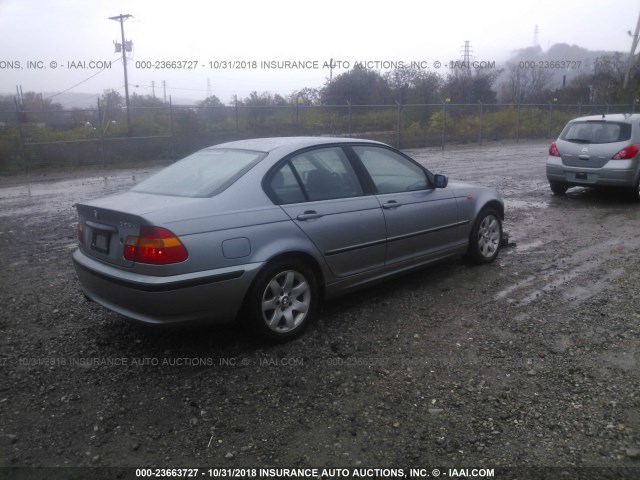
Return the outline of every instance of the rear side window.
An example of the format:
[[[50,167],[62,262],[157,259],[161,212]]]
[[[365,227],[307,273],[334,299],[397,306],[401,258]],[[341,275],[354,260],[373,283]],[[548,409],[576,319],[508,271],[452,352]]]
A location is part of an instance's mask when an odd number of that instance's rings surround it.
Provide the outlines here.
[[[567,125],[561,134],[560,139],[576,143],[601,144],[622,142],[630,140],[631,136],[631,124],[601,121],[587,121],[583,122],[573,122]]]
[[[295,156],[281,166],[271,177],[269,181],[269,188],[275,196],[278,204],[284,204],[354,197],[362,195],[363,191],[349,160],[342,149],[338,147],[329,147],[310,150]]]
[[[289,163],[287,162],[272,176],[269,184],[271,189],[276,196],[279,204],[301,203],[305,201],[305,196],[293,172]]]
[[[342,149],[337,147],[332,147],[308,151],[291,159],[291,163],[302,182],[304,188],[310,201],[318,201],[331,199],[352,197],[362,195],[362,190],[356,175]]]

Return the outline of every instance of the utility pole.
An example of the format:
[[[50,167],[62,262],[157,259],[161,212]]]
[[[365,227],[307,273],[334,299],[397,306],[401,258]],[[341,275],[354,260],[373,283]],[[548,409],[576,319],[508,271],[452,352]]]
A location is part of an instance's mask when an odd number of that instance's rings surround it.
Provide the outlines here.
[[[470,68],[470,65],[472,57],[472,50],[470,45],[471,41],[465,40],[461,52],[460,51],[463,61],[463,62],[467,68]]]
[[[131,134],[131,130],[129,96],[128,85],[127,62],[126,57],[127,45],[125,41],[124,28],[123,24],[125,20],[133,16],[128,14],[124,15],[120,14],[119,16],[109,17],[109,19],[121,22],[120,23],[121,30],[122,50],[122,61],[124,69],[125,92],[125,96],[127,116],[127,126],[129,137]]]
[[[164,101],[165,105],[167,103],[166,88],[166,81],[163,80],[162,85],[163,83],[163,91]]]
[[[155,81],[150,82],[152,83],[152,95],[154,99],[156,98],[155,91]]]
[[[639,16],[634,34],[632,35],[630,31],[627,32],[633,38],[626,72],[625,74],[623,88],[626,89],[628,85],[630,74],[631,69],[633,64],[635,63],[634,58],[635,52],[637,48],[639,40],[640,28],[640,14]]]
[[[24,110],[24,98],[23,94],[22,87],[21,85],[16,85],[17,97],[19,105],[21,110]]]
[[[464,67],[463,71],[466,77],[461,83],[463,96],[463,101],[466,103],[470,103],[470,91],[472,87],[471,83],[472,69],[471,71],[472,53],[471,43],[469,40],[465,40],[461,52]]]

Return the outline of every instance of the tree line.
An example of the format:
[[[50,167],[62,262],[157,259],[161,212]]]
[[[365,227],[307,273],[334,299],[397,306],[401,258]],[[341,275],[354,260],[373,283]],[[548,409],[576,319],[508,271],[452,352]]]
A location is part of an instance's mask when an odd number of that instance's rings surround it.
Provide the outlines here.
[[[31,155],[23,146],[49,142],[71,142],[136,137],[172,137],[171,145],[163,144],[163,151],[153,150],[147,157],[158,155],[170,158],[187,151],[221,141],[252,136],[350,134],[376,135],[382,132],[398,132],[392,139],[399,141],[401,131],[404,143],[419,146],[456,133],[467,141],[487,135],[497,138],[529,132],[531,136],[542,135],[581,111],[568,111],[562,116],[559,108],[550,114],[547,105],[632,104],[639,95],[640,74],[637,68],[632,69],[628,88],[624,87],[626,64],[621,53],[599,57],[587,73],[575,75],[560,86],[549,69],[521,68],[517,61],[507,63],[503,69],[486,70],[467,68],[452,69],[444,76],[432,71],[404,68],[382,73],[359,66],[336,76],[320,88],[303,88],[284,95],[253,91],[246,98],[236,98],[225,104],[215,94],[191,106],[169,106],[155,96],[132,94],[130,100],[131,125],[127,125],[124,97],[118,90],[108,89],[101,93],[94,109],[66,109],[53,98],[45,98],[36,92],[27,92],[18,99],[11,96],[0,96],[0,164],[10,158],[16,164],[20,156]],[[491,110],[495,104],[527,106],[525,110]],[[32,156],[52,154],[42,150]],[[141,155],[139,148],[130,155]]]
[[[337,76],[320,88],[303,88],[284,95],[253,91],[245,98],[232,100],[226,106],[275,106],[300,105],[312,106],[329,105],[346,105],[438,104],[444,101],[457,104],[494,103],[546,103],[550,101],[561,103],[627,103],[640,94],[640,70],[636,67],[632,69],[628,89],[623,87],[627,64],[621,52],[596,58],[591,72],[578,74],[562,86],[554,85],[554,69],[522,67],[522,62],[510,61],[501,69],[484,70],[461,67],[452,69],[444,76],[436,72],[405,67],[383,73],[357,65],[352,69]],[[63,106],[34,92],[27,92],[18,100],[18,109],[22,115],[21,121],[30,121],[29,113],[64,111]],[[163,101],[150,95],[138,95],[134,93],[129,100],[131,108],[159,108],[164,105]],[[124,98],[117,90],[109,89],[103,92],[99,101],[109,109],[124,108]],[[0,96],[0,111],[6,119],[8,113],[15,112],[16,106],[14,96]],[[196,104],[197,108],[212,108],[225,106],[217,96],[213,95]]]

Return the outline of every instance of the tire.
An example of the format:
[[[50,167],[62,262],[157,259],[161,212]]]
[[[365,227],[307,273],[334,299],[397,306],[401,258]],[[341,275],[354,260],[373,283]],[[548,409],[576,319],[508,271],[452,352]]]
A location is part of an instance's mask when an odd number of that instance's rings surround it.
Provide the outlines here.
[[[267,265],[257,276],[249,293],[243,316],[243,323],[255,333],[264,338],[280,341],[288,340],[296,337],[304,331],[314,318],[318,297],[318,290],[316,277],[312,269],[300,261],[292,261],[280,260]]]
[[[468,250],[466,257],[472,262],[476,264],[484,264],[492,262],[498,256],[502,243],[502,222],[500,216],[496,210],[492,208],[485,208],[478,214],[471,232]]]
[[[550,181],[549,183],[551,191],[555,194],[558,195],[564,195],[568,189],[569,188],[567,184],[560,182],[555,182]]]

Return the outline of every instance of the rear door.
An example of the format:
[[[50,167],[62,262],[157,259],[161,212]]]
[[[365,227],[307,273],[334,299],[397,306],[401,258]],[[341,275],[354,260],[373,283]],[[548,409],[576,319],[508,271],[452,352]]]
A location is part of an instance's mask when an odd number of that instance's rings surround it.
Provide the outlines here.
[[[341,147],[323,147],[305,151],[294,156],[284,163],[268,179],[268,187],[277,202],[295,223],[309,238],[323,255],[331,271],[337,276],[345,276],[367,271],[384,265],[386,232],[384,216],[374,195],[365,195],[351,164]]]
[[[353,149],[360,159],[372,180],[378,193],[377,198],[385,217],[387,236],[386,265],[422,256],[435,256],[440,252],[459,244],[457,204],[450,189],[434,189],[424,169],[409,159],[390,149],[377,146],[354,146]]]

